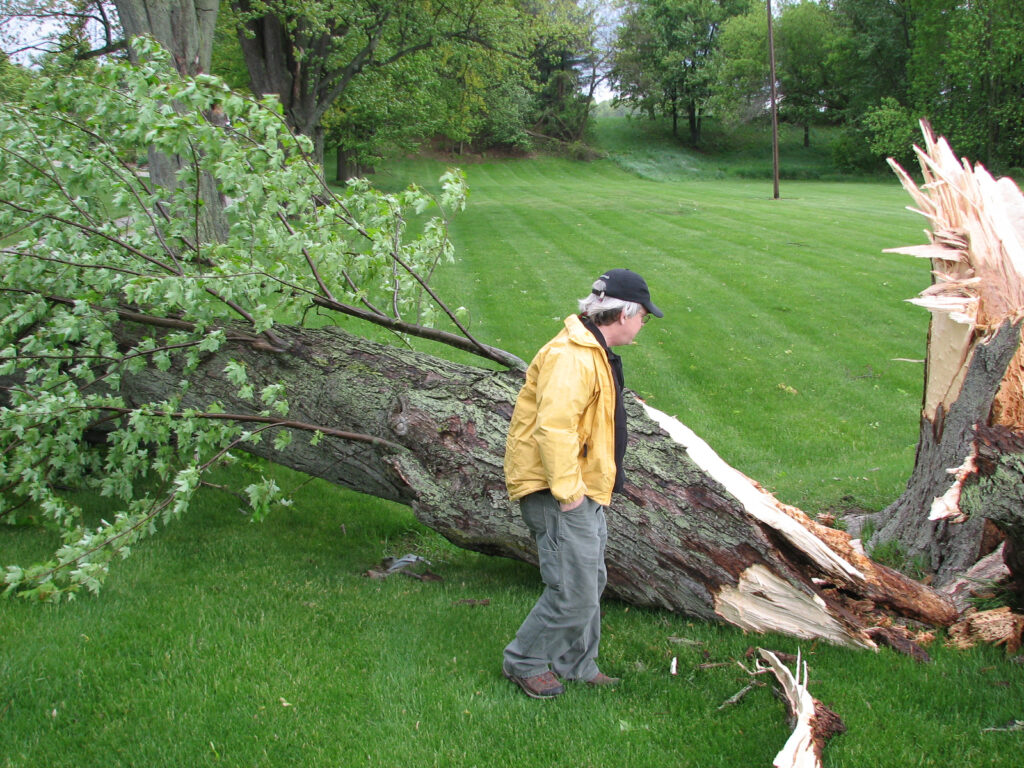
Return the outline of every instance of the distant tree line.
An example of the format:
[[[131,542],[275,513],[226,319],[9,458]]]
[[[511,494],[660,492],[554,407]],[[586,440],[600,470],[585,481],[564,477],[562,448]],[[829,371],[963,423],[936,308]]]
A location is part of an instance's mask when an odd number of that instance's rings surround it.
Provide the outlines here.
[[[836,160],[844,169],[872,167],[887,155],[908,162],[923,117],[965,155],[1001,170],[1024,167],[1024,17],[1018,0],[772,0],[780,120],[803,127],[806,143],[813,125],[834,125],[841,129],[833,147]],[[678,135],[685,118],[689,143],[700,144],[702,118],[712,116],[728,121],[763,120],[770,106],[766,0],[626,0],[610,62],[610,83],[622,102],[647,114],[670,117]]]
[[[308,0],[0,0],[0,38],[6,19],[47,16],[61,22],[45,47],[42,66],[87,66],[98,55],[128,56],[124,40],[133,18],[150,18],[161,4],[175,4],[212,22],[212,57],[197,68],[223,76],[232,86],[279,97],[291,129],[313,139],[318,158],[333,150],[339,178],[364,170],[381,156],[433,142],[448,151],[521,150],[546,141],[577,149],[585,139],[599,84],[606,84],[621,105],[646,116],[668,118],[678,138],[699,147],[706,117],[729,123],[765,120],[770,106],[766,0]],[[807,145],[814,126],[834,126],[833,155],[844,171],[876,167],[889,155],[907,163],[923,117],[962,152],[998,171],[1024,167],[1024,19],[1017,0],[772,0],[779,119],[802,128]],[[0,91],[8,97],[19,89],[20,75],[6,61]],[[7,53],[17,49],[10,36],[2,42]]]

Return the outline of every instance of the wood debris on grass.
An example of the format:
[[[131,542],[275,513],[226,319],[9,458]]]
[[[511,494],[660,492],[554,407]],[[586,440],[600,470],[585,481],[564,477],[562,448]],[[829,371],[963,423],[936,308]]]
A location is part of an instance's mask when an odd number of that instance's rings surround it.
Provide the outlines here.
[[[877,626],[866,630],[868,634],[877,644],[889,647],[922,663],[927,663],[931,661],[931,656],[919,645],[919,640],[929,641],[935,638],[933,634],[916,635],[906,628],[897,626]]]
[[[748,684],[723,702],[717,709],[721,711],[737,704],[753,690],[766,685],[756,677],[769,673],[773,674],[781,687],[780,696],[785,702],[792,733],[773,761],[773,768],[821,768],[823,747],[832,736],[847,731],[840,716],[811,695],[808,689],[808,667],[799,650],[795,656],[760,648],[749,648],[744,658],[755,661],[751,667],[745,666],[739,659],[733,660],[752,678]],[[783,659],[787,659],[794,663],[795,673],[789,669]],[[699,665],[703,668],[710,665]]]
[[[771,651],[759,649],[760,655],[768,664],[780,684],[793,726],[793,732],[773,761],[774,768],[820,768],[822,764],[821,756],[825,743],[835,734],[845,732],[846,728],[840,717],[819,701],[812,697],[807,687],[807,666],[798,653],[795,674]]]
[[[996,645],[1005,645],[1008,653],[1015,653],[1021,648],[1024,631],[1024,615],[1016,614],[1007,606],[984,611],[968,610],[960,621],[950,628],[947,643],[958,649],[967,649],[980,642]]]
[[[1024,721],[1020,720],[1013,720],[1001,727],[991,727],[982,729],[982,732],[1011,732],[1024,730]]]
[[[442,577],[425,568],[421,573],[409,570],[411,566],[420,564],[431,565],[430,561],[417,555],[410,553],[400,558],[386,557],[382,560],[381,567],[376,569],[372,568],[364,572],[364,576],[371,579],[384,579],[396,573],[400,573],[411,578],[422,581],[432,581],[436,582],[443,581]]]
[[[724,701],[717,709],[720,711],[738,703],[745,696],[751,691],[758,687],[761,687],[765,684],[758,681],[756,681],[747,685],[735,694]]]

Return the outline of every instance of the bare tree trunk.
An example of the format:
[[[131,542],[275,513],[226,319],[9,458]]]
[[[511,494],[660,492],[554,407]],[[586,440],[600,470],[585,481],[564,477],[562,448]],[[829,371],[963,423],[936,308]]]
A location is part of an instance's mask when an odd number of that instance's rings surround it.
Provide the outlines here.
[[[295,132],[309,137],[315,144],[314,158],[319,164],[323,163],[324,137],[319,122],[329,103],[322,103],[324,91],[331,85],[323,81],[323,61],[331,37],[325,33],[315,37],[304,30],[288,28],[277,16],[267,14],[256,18],[246,18],[244,28],[239,29],[238,38],[250,77],[250,84],[254,94],[276,94],[284,109],[288,123]],[[296,47],[303,48],[295,39],[301,36],[307,38],[305,58],[296,57]],[[251,3],[242,0],[234,4],[239,13],[252,14]]]
[[[758,631],[774,631],[863,647],[875,645],[864,631],[870,620],[852,609],[852,599],[868,600],[895,613],[935,624],[948,624],[956,617],[950,603],[930,590],[855,553],[845,533],[816,525],[797,510],[786,507],[723,462],[683,426],[632,398],[628,398],[630,432],[625,493],[614,499],[609,516],[609,594],[634,604],[661,608]],[[502,472],[505,435],[522,374],[465,367],[424,354],[383,346],[338,330],[279,327],[274,330],[290,351],[275,354],[236,342],[206,361],[192,379],[190,406],[202,409],[217,401],[233,413],[252,413],[256,407],[238,399],[223,373],[227,359],[242,360],[255,387],[283,380],[290,391],[291,419],[373,436],[377,444],[326,438],[315,448],[301,432],[284,453],[273,450],[270,438],[251,449],[256,454],[335,483],[410,505],[419,520],[462,548],[535,562],[534,545],[515,507],[508,502]],[[173,368],[165,373],[152,370],[125,382],[125,395],[135,403],[159,401],[181,376]]]
[[[142,35],[151,35],[168,50],[177,69],[182,76],[191,76],[210,71],[214,30],[219,6],[219,0],[114,0],[127,39]]]
[[[182,77],[190,77],[210,71],[214,33],[220,0],[114,0],[128,40],[143,35],[151,35],[170,53],[176,69]],[[228,226],[223,214],[223,204],[217,189],[216,180],[204,172],[199,192],[205,204],[199,210],[201,238],[207,241],[224,240]],[[175,188],[178,172],[187,161],[181,157],[162,154],[150,149],[148,154],[150,177],[156,185],[165,188]]]

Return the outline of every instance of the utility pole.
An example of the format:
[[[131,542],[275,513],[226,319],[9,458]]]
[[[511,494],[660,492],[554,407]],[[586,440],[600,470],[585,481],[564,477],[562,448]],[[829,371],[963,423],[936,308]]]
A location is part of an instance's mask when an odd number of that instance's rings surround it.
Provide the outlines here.
[[[772,16],[772,5],[771,0],[766,0],[767,9],[768,41],[770,68],[770,84],[772,139],[773,176],[773,199],[779,199],[779,158],[778,135],[777,102],[777,96]]]

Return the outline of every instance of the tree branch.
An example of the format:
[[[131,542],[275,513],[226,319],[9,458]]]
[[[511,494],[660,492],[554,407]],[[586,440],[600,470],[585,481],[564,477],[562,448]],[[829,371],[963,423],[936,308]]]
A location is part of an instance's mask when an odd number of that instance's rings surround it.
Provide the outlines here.
[[[179,419],[190,418],[198,418],[210,420],[231,421],[242,423],[255,423],[267,425],[262,429],[277,428],[295,429],[314,433],[318,432],[328,436],[350,441],[366,443],[393,451],[404,451],[403,447],[398,444],[376,436],[340,430],[329,427],[299,421],[287,420],[252,414],[204,412],[200,413],[171,412],[155,410],[145,412],[149,415]],[[122,415],[129,415],[135,412],[135,409],[106,406],[96,406],[95,409]]]
[[[416,325],[396,320],[387,315],[365,311],[353,306],[330,300],[323,297],[314,297],[313,301],[316,305],[352,316],[394,331],[442,343],[460,350],[472,353],[498,363],[512,370],[525,371],[527,366],[524,361],[508,352],[479,342],[475,340],[438,329]]]

